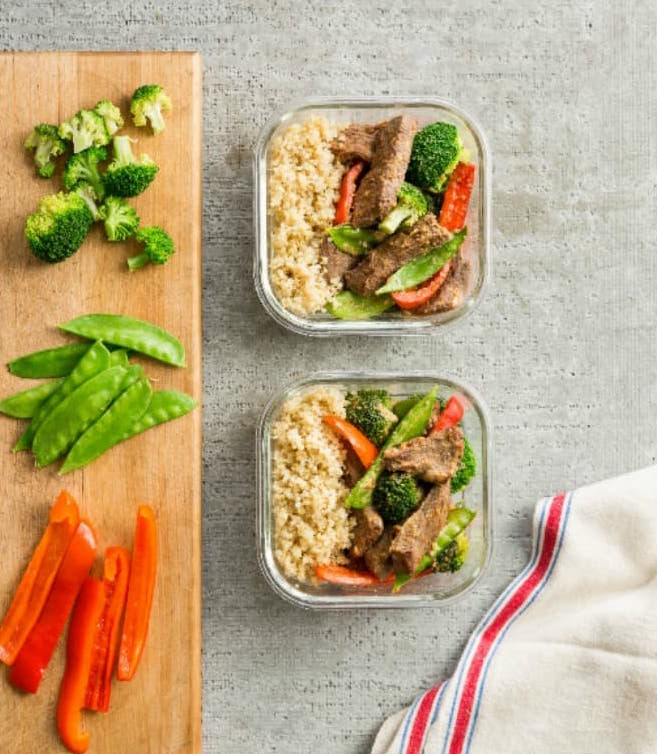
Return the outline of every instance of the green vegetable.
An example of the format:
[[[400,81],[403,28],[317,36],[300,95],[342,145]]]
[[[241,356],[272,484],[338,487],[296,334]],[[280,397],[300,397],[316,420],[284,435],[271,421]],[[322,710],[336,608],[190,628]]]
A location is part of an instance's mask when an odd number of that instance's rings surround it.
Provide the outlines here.
[[[427,214],[428,208],[428,204],[427,199],[421,190],[409,183],[404,182],[399,190],[397,197],[397,204],[386,216],[379,225],[379,229],[387,234],[392,234],[400,228],[406,228],[410,227],[414,224],[422,217]]]
[[[82,198],[85,202],[92,215],[94,221],[97,221],[101,219],[100,211],[95,199],[93,189],[87,185],[80,185],[72,192]]]
[[[148,120],[154,134],[158,134],[165,130],[165,123],[162,113],[172,109],[171,101],[161,86],[152,84],[139,87],[133,94],[130,105],[130,109],[134,125],[139,127],[146,126]]]
[[[414,477],[404,472],[390,472],[384,471],[378,478],[373,495],[373,505],[386,523],[391,524],[401,523],[417,508],[423,496],[423,492]]]
[[[113,143],[114,159],[109,165],[104,175],[104,180],[106,192],[111,195],[121,197],[131,197],[142,193],[153,181],[158,171],[158,167],[147,154],[142,154],[140,162],[135,158],[131,146],[131,138],[127,136],[113,136]]]
[[[104,190],[103,180],[99,170],[99,163],[107,159],[107,150],[103,147],[91,147],[70,156],[67,162],[62,175],[64,186],[70,191],[79,187],[89,186],[91,198],[95,200],[102,200],[104,196]]]
[[[110,137],[114,135],[124,124],[120,109],[108,100],[101,100],[95,105],[94,112],[103,118],[107,132]]]
[[[450,480],[451,492],[455,493],[467,487],[470,482],[476,473],[476,459],[474,451],[468,439],[464,436],[464,447],[463,454],[456,472]]]
[[[378,447],[382,446],[389,434],[391,429],[397,421],[397,417],[391,410],[392,401],[386,390],[361,389],[356,393],[346,393],[346,419],[357,427]]]
[[[438,388],[434,388],[415,405],[393,429],[374,462],[352,489],[345,502],[345,508],[365,508],[372,503],[373,491],[379,476],[383,470],[383,452],[388,448],[398,445],[422,434],[428,426],[436,399]]]
[[[165,390],[153,392],[152,398],[146,411],[122,436],[122,440],[126,440],[151,428],[186,414],[195,408],[198,404],[192,397],[182,392]]]
[[[468,161],[467,152],[464,148],[456,125],[444,122],[438,122],[427,126],[421,130],[415,135],[406,178],[411,183],[422,188],[437,192],[443,189],[449,175],[460,161]]]
[[[43,123],[36,126],[24,142],[25,149],[34,150],[34,160],[37,170],[38,175],[45,178],[53,177],[55,167],[55,163],[52,159],[64,153],[67,144],[59,136],[57,126]]]
[[[135,237],[138,242],[145,244],[144,252],[137,256],[128,259],[128,268],[132,271],[136,270],[150,263],[160,265],[166,263],[175,250],[173,242],[170,236],[163,230],[156,226],[141,228],[137,233]]]
[[[425,254],[412,260],[389,277],[384,286],[377,290],[377,295],[401,291],[419,285],[433,276],[453,256],[457,253],[467,234],[467,227],[454,234],[452,238],[441,246],[431,250]]]
[[[326,306],[327,312],[339,319],[348,320],[357,320],[368,319],[381,314],[394,306],[393,300],[388,296],[364,296],[348,291],[343,291],[334,297]]]
[[[129,387],[125,389],[99,419],[80,435],[71,448],[59,472],[63,474],[87,465],[122,440],[125,434],[145,412],[148,407],[152,394],[152,390],[147,379],[140,379]]]
[[[119,349],[110,353],[110,362],[109,366],[122,366],[129,367],[128,352],[124,349]]]
[[[90,314],[76,318],[58,326],[62,330],[89,339],[100,340],[135,351],[172,365],[181,367],[185,367],[185,351],[181,343],[172,335],[163,329],[145,321],[121,315],[103,314]]]
[[[439,572],[455,572],[461,568],[466,560],[469,547],[469,540],[465,532],[461,532],[447,547],[437,554],[433,567],[434,571]]]
[[[420,394],[415,394],[403,399],[397,401],[392,408],[393,411],[399,419],[403,418],[406,414],[422,397]]]
[[[41,198],[36,212],[27,217],[25,233],[33,254],[43,261],[54,263],[66,259],[76,252],[85,239],[94,221],[93,215],[84,199],[75,193],[60,193]]]
[[[125,200],[119,197],[109,196],[100,209],[100,216],[103,221],[107,238],[110,241],[123,241],[134,235],[139,225],[140,219],[135,209],[128,204]]]
[[[65,453],[82,433],[97,420],[109,405],[123,389],[127,371],[125,367],[118,366],[107,369],[92,377],[73,391],[50,412],[38,429],[34,437],[32,448],[39,468],[46,466]]]
[[[59,126],[58,134],[61,138],[73,142],[73,151],[77,153],[93,146],[99,147],[106,145],[109,141],[109,135],[103,117],[96,112],[89,110],[81,110]]]
[[[338,249],[352,255],[362,255],[367,253],[384,239],[385,235],[379,231],[362,228],[357,228],[347,223],[328,228],[327,234]]]
[[[61,384],[63,380],[59,379],[44,383],[29,389],[12,395],[0,401],[0,412],[12,417],[22,419],[32,418],[43,403]]]
[[[110,354],[106,347],[100,342],[95,342],[80,359],[69,375],[59,387],[42,405],[38,410],[32,420],[15,445],[14,452],[30,448],[36,433],[44,420],[62,401],[82,384],[95,375],[108,368],[110,364]]]
[[[47,349],[27,354],[8,363],[8,369],[13,375],[24,378],[49,378],[65,376],[69,374],[81,358],[91,348],[89,343],[67,345],[55,348]]]

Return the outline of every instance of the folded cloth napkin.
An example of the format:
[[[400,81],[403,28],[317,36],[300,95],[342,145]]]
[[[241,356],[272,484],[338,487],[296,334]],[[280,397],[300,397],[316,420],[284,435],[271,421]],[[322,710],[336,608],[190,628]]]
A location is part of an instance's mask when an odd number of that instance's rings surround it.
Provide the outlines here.
[[[533,525],[533,551],[529,563],[492,606],[470,638],[452,678],[420,695],[410,707],[387,720],[377,735],[371,754],[652,754],[657,750],[657,465],[541,501],[536,508]]]

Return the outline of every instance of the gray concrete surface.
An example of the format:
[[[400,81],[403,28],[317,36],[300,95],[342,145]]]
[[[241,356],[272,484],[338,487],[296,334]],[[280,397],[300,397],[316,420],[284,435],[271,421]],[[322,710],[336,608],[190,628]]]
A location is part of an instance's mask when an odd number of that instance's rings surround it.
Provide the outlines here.
[[[205,381],[204,512],[204,751],[208,754],[253,752],[364,754],[382,718],[410,700],[420,689],[449,674],[469,632],[490,602],[521,567],[528,555],[531,512],[537,497],[655,462],[657,447],[657,205],[657,10],[653,1],[524,3],[517,1],[306,3],[261,0],[249,3],[46,0],[19,3],[0,0],[0,47],[11,49],[199,49],[204,55],[204,377]],[[486,129],[494,156],[493,278],[485,300],[474,315],[444,335],[416,340],[308,340],[286,333],[267,318],[256,299],[251,280],[252,246],[250,156],[259,128],[275,108],[306,94],[440,94],[474,113]],[[254,556],[254,423],[269,393],[291,377],[321,368],[338,369],[366,364],[372,368],[439,368],[476,383],[487,397],[496,424],[495,499],[497,522],[494,556],[488,574],[462,604],[429,611],[309,613],[285,604],[271,593],[258,572]]]

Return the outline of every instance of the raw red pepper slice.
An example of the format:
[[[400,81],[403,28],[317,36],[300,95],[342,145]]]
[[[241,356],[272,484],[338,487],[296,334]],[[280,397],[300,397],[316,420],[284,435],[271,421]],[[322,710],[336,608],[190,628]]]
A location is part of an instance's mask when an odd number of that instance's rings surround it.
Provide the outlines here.
[[[431,434],[457,425],[461,420],[466,410],[470,408],[471,404],[465,397],[455,392],[449,399],[445,407],[439,416],[435,424],[431,430]]]
[[[75,501],[67,492],[62,491],[51,508],[48,527],[35,551],[18,587],[14,598],[0,627],[0,661],[12,666],[21,648],[35,624],[49,595],[55,577],[79,523],[79,511]]]
[[[327,415],[323,417],[323,421],[334,429],[348,442],[355,452],[365,468],[369,468],[375,460],[379,453],[378,448],[354,425],[348,421],[336,415]]]
[[[405,310],[411,310],[417,308],[431,299],[444,283],[448,275],[452,265],[452,261],[450,258],[438,271],[435,275],[426,282],[419,286],[411,289],[397,292],[391,294],[393,301],[401,308]]]
[[[120,547],[112,547],[107,549],[104,562],[104,572],[102,585],[104,596],[104,604],[102,616],[97,626],[91,669],[86,691],[84,705],[86,709],[107,712],[110,705],[111,683],[121,619],[125,606],[130,568],[130,557],[128,551]]]
[[[16,658],[8,678],[14,686],[28,693],[36,693],[49,662],[72,609],[80,589],[93,563],[96,550],[96,539],[92,526],[84,519],[77,528],[52,585],[50,593],[37,622],[28,636]]]
[[[137,670],[143,651],[147,635],[156,577],[158,548],[157,541],[157,527],[154,512],[148,505],[141,505],[138,510],[135,538],[123,628],[120,645],[117,674],[118,680],[131,680]]]
[[[458,163],[448,180],[443,202],[439,216],[439,223],[445,228],[454,232],[460,230],[464,227],[474,183],[475,167],[473,163]]]
[[[90,740],[89,734],[81,729],[82,710],[84,706],[85,696],[93,659],[97,623],[101,619],[105,603],[105,597],[102,583],[97,579],[88,577],[84,582],[74,609],[68,633],[66,666],[60,689],[57,708],[57,726],[62,742],[73,754],[82,754],[87,750]]]
[[[367,165],[363,160],[358,160],[352,164],[343,177],[340,189],[339,199],[336,203],[336,209],[334,221],[334,225],[337,225],[349,222],[351,209],[356,191],[356,182]]]
[[[368,571],[357,571],[343,566],[332,564],[321,564],[316,566],[315,572],[318,579],[329,583],[356,586],[376,586],[394,583],[395,575],[393,574],[384,579],[380,579],[372,573]]]

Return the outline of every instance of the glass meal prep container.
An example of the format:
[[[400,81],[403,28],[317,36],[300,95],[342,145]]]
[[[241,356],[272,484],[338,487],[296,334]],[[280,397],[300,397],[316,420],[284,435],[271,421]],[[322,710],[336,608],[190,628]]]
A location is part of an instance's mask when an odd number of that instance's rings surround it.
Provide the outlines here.
[[[389,98],[336,99],[326,98],[306,100],[296,107],[280,113],[271,119],[262,130],[255,150],[254,169],[254,207],[255,241],[254,277],[257,293],[265,309],[278,323],[299,334],[320,336],[337,335],[345,333],[376,335],[414,334],[425,335],[456,321],[471,311],[480,300],[489,274],[490,196],[491,160],[485,136],[473,118],[447,101],[435,98]],[[272,140],[284,127],[312,116],[321,115],[336,123],[376,123],[401,114],[411,115],[419,121],[421,127],[440,120],[455,124],[477,170],[467,220],[468,229],[467,252],[472,263],[473,271],[469,294],[462,305],[453,310],[424,316],[410,316],[399,311],[387,312],[371,320],[339,320],[324,312],[307,315],[297,314],[284,307],[273,290],[270,273],[272,228],[268,204],[269,151]]]
[[[460,381],[429,372],[372,374],[353,372],[319,374],[294,381],[273,396],[264,409],[257,430],[256,450],[257,470],[256,530],[258,561],[266,581],[279,596],[301,607],[310,608],[388,607],[399,608],[441,605],[460,597],[471,588],[482,575],[490,559],[493,527],[493,510],[491,484],[491,457],[492,449],[491,428],[488,411],[482,398],[476,390]],[[467,558],[461,569],[454,573],[432,573],[408,582],[398,594],[393,594],[389,584],[375,587],[355,587],[324,583],[310,584],[288,577],[278,565],[275,554],[274,512],[272,502],[272,472],[275,441],[272,435],[272,428],[287,400],[300,392],[323,386],[334,386],[347,392],[366,387],[387,389],[394,400],[418,393],[426,394],[437,384],[440,396],[446,398],[454,392],[462,393],[472,404],[462,419],[463,430],[474,450],[477,462],[477,472],[467,488],[454,496],[454,503],[462,498],[467,506],[477,512],[468,529],[470,544]]]

